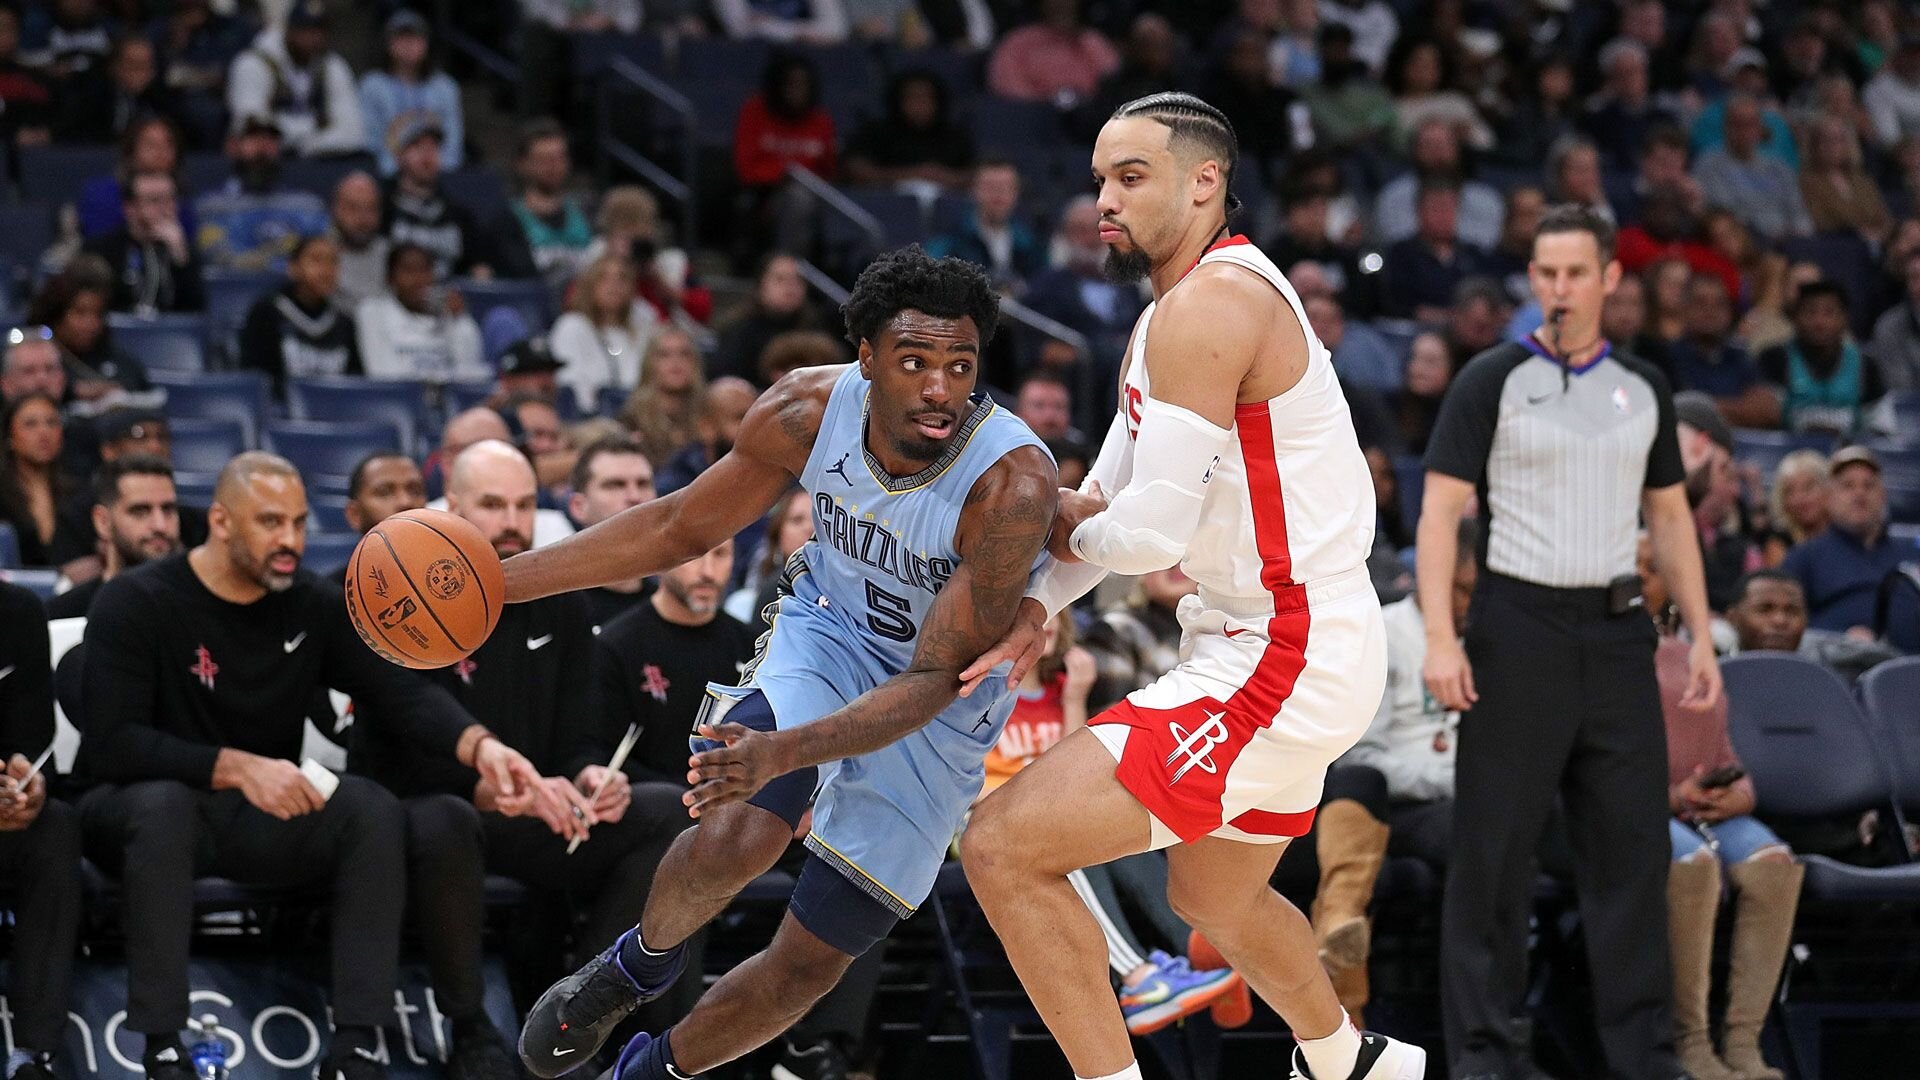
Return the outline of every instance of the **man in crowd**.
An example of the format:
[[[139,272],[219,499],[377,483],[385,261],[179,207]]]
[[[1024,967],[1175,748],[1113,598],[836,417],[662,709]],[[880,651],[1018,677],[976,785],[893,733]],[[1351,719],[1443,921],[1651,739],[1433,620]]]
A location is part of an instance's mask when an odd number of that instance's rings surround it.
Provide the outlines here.
[[[1070,327],[1087,337],[1094,356],[1124,356],[1126,342],[1143,307],[1138,290],[1108,281],[1102,270],[1107,248],[1099,238],[1097,205],[1092,195],[1080,195],[1069,201],[1061,214],[1055,245],[1064,255],[1059,264],[1032,277],[1024,301],[1035,310]]]
[[[652,500],[656,493],[652,464],[637,443],[627,438],[609,438],[592,443],[578,453],[570,478],[569,516],[580,529],[590,528],[622,511]],[[641,606],[647,594],[648,578],[584,590],[593,630],[598,635],[622,613]]]
[[[1809,628],[1805,590],[1798,579],[1779,569],[1762,569],[1744,576],[1736,587],[1734,602],[1726,613],[1737,638],[1737,651],[1762,650],[1796,652],[1836,671],[1851,683],[1877,664],[1900,657],[1900,651],[1887,644],[1833,631]]]
[[[194,215],[198,222],[196,244],[206,265],[228,270],[283,272],[296,246],[305,237],[326,231],[329,210],[316,194],[284,185],[281,180],[282,140],[280,126],[271,113],[239,118],[226,146],[235,176],[221,189],[200,196],[194,203]]]
[[[1280,195],[1284,214],[1281,234],[1262,245],[1276,264],[1288,270],[1289,281],[1294,280],[1294,268],[1303,261],[1311,262],[1322,272],[1345,312],[1358,320],[1376,314],[1379,306],[1377,274],[1364,271],[1361,264],[1363,254],[1356,245],[1334,240],[1329,234],[1329,219],[1334,193],[1304,165],[1325,160],[1323,152],[1309,151],[1296,158],[1293,168],[1282,184]],[[1377,261],[1370,264],[1377,270]]]
[[[73,571],[72,560],[105,557],[95,543],[96,536],[105,537],[95,529],[94,515],[99,504],[97,470],[135,456],[149,458],[168,468],[168,490],[173,489],[170,426],[166,417],[156,409],[125,407],[111,409],[94,418],[90,427],[82,427],[79,420],[68,427],[68,461],[81,451],[99,463],[87,466],[84,474],[95,475],[96,483],[76,493],[58,509],[66,526],[57,533],[74,539],[73,546],[57,545],[53,554],[57,563]],[[207,512],[202,506],[177,506],[177,541],[187,546],[195,546],[207,537]],[[81,574],[91,573],[93,564],[78,568]]]
[[[1673,124],[1672,116],[1652,101],[1649,51],[1644,43],[1623,35],[1609,42],[1599,52],[1599,65],[1605,81],[1601,92],[1582,115],[1581,126],[1606,155],[1606,168],[1625,171],[1636,167],[1638,154],[1653,130]]]
[[[349,310],[385,290],[387,257],[390,242],[381,230],[381,193],[377,181],[367,172],[355,171],[342,178],[335,188],[330,208],[329,234],[335,240],[340,252],[338,294],[340,302]]]
[[[444,281],[455,274],[485,278],[493,275],[494,249],[478,220],[464,207],[447,196],[442,177],[442,145],[444,134],[437,119],[425,114],[401,132],[398,141],[398,169],[385,191],[382,214],[385,233],[394,245],[414,244],[433,254],[435,280]]]
[[[1422,180],[1416,202],[1417,232],[1393,244],[1385,253],[1383,273],[1383,305],[1387,313],[1430,323],[1444,323],[1455,286],[1482,271],[1483,251],[1463,239],[1459,227],[1462,192],[1454,180],[1437,177]]]
[[[534,336],[516,342],[505,350],[498,359],[495,391],[488,403],[496,407],[510,399],[532,397],[551,403],[556,399],[558,391],[557,373],[566,363],[554,355],[545,336]]]
[[[1761,559],[1757,546],[1741,532],[1738,511],[1742,492],[1741,481],[1733,460],[1734,444],[1732,432],[1710,397],[1697,391],[1684,391],[1673,396],[1677,440],[1686,477],[1686,492],[1699,530],[1709,606],[1715,611],[1725,611],[1735,598],[1735,588],[1745,574],[1760,567]]]
[[[1728,421],[1742,428],[1776,428],[1780,420],[1780,398],[1761,378],[1759,370],[1745,348],[1731,337],[1735,326],[1735,308],[1723,280],[1718,275],[1695,271],[1689,280],[1684,315],[1685,336],[1666,347],[1677,389],[1705,392]]]
[[[1071,389],[1063,376],[1049,369],[1041,368],[1029,373],[1021,382],[1017,390],[1015,413],[1041,439],[1057,439],[1065,437],[1084,438],[1073,426],[1073,406]]]
[[[1834,453],[1829,466],[1833,482],[1828,528],[1790,551],[1779,568],[1802,583],[1813,628],[1872,638],[1876,596],[1886,575],[1917,556],[1913,544],[1894,541],[1887,533],[1887,502],[1879,457],[1865,446],[1851,446]],[[1920,609],[1908,590],[1895,590],[1885,639],[1906,651],[1920,650]]]
[[[1865,410],[1884,394],[1877,367],[1868,362],[1849,332],[1847,295],[1838,284],[1823,279],[1802,285],[1789,306],[1794,332],[1791,340],[1763,351],[1757,359],[1759,372],[1781,396],[1781,421],[1787,429],[1797,431],[1824,431],[1847,435],[1858,431],[1865,418]]]
[[[272,115],[277,121],[290,151],[300,157],[324,157],[362,152],[367,145],[359,96],[352,70],[342,57],[330,49],[326,10],[321,0],[298,0],[287,14],[283,28],[268,28],[232,62],[227,87],[227,105],[230,116]]]
[[[142,1061],[148,1080],[192,1080],[194,1074],[178,1036],[188,1017],[188,952],[195,876],[215,874],[254,884],[321,885],[332,891],[332,1006],[336,1030],[321,1074],[341,1080],[379,1080],[378,1029],[392,1009],[404,891],[404,843],[398,802],[373,782],[348,775],[320,787],[297,764],[308,705],[321,687],[336,686],[377,711],[422,761],[450,757],[478,770],[510,810],[525,812],[540,778],[525,759],[467,716],[450,696],[374,655],[351,630],[340,589],[301,570],[308,505],[298,472],[278,456],[251,451],[234,459],[220,475],[207,543],[118,576],[101,590],[90,613],[82,667],[86,708],[81,770],[99,782],[81,804],[90,858],[122,880],[129,997],[126,1028],[144,1039]]]
[[[1335,368],[1342,380],[1368,390],[1385,393],[1398,392],[1404,385],[1404,357],[1377,331],[1363,322],[1348,322],[1340,302],[1332,296],[1323,294],[1303,298],[1303,306],[1314,333],[1330,351]]]
[[[731,449],[745,415],[758,396],[758,391],[746,380],[733,377],[722,377],[709,384],[702,413],[697,425],[699,438],[685,447],[658,471],[657,486],[661,495],[669,494],[683,487]]]
[[[92,533],[97,539],[103,562],[101,575],[46,601],[47,618],[57,619],[87,615],[95,597],[104,584],[122,572],[174,554],[181,548],[181,520],[171,468],[164,459],[144,454],[107,460],[96,470],[93,480],[93,503],[89,514]]]
[[[971,190],[971,210],[955,232],[934,238],[926,247],[933,257],[955,256],[985,267],[991,279],[1002,289],[1015,288],[1046,267],[1046,248],[1016,213],[1021,191],[1021,177],[1015,164],[1003,159],[988,159],[977,165]]]
[[[344,514],[348,525],[356,534],[364,535],[375,525],[397,513],[426,506],[425,481],[419,466],[406,454],[379,450],[358,462],[350,475]]]
[[[1454,189],[1458,196],[1458,239],[1478,248],[1490,248],[1498,242],[1505,208],[1498,192],[1489,185],[1472,180],[1466,175],[1458,133],[1450,121],[1432,118],[1415,127],[1411,148],[1413,171],[1386,183],[1375,201],[1374,239],[1385,246],[1414,236],[1422,231],[1418,204],[1422,193],[1433,183],[1441,183]]]
[[[119,142],[133,119],[143,115],[163,116],[180,128],[182,115],[176,95],[159,78],[160,67],[153,42],[143,35],[129,34],[116,40],[105,64],[70,84],[55,115],[54,138],[63,143],[107,144]]]
[[[1702,152],[1693,169],[1708,204],[1729,210],[1763,240],[1773,242],[1811,232],[1811,222],[1800,192],[1799,178],[1792,167],[1766,152],[1763,143],[1767,133],[1761,101],[1747,94],[1736,94],[1727,101],[1725,111],[1725,146]]]
[[[91,242],[86,250],[103,258],[113,271],[112,311],[144,315],[201,310],[205,303],[200,260],[180,225],[176,181],[169,173],[144,170],[127,179],[122,197],[125,225]]]
[[[34,594],[21,586],[0,582],[0,664],[10,676],[0,681],[0,899],[13,913],[11,969],[11,1044],[0,1068],[5,1080],[56,1080],[50,1058],[64,1043],[68,989],[82,904],[81,833],[78,814],[68,804],[48,797],[48,777],[53,761],[28,781],[33,764],[52,744],[55,733],[51,668],[47,621]]]
[[[460,413],[450,420],[443,431],[440,448],[429,462],[429,490],[444,481],[451,464],[470,446],[489,440],[511,443],[513,439],[511,428],[498,412],[486,407],[476,407]],[[565,514],[557,510],[540,509],[536,513],[532,536],[533,546],[540,547],[570,535],[575,531]],[[442,495],[427,503],[428,509],[448,510],[448,500]]]
[[[59,348],[50,337],[17,329],[9,332],[4,358],[4,365],[0,367],[0,402],[9,402],[29,394],[43,394],[63,402],[68,383]]]
[[[550,117],[530,121],[521,131],[515,166],[521,186],[521,195],[510,207],[538,275],[559,287],[571,280],[583,263],[583,258],[594,237],[591,225],[579,202],[568,191],[571,175],[571,162],[566,131]]]

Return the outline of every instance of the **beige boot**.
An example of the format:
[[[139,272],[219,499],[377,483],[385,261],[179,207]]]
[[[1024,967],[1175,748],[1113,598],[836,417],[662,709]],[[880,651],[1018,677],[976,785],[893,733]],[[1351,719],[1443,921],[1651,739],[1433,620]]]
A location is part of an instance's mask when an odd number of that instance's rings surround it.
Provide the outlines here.
[[[1697,1080],[1740,1080],[1739,1076],[1715,1055],[1709,1029],[1709,997],[1714,931],[1721,889],[1720,868],[1716,861],[1683,860],[1671,863],[1668,887],[1669,931],[1673,985],[1672,1005],[1675,1028],[1675,1050],[1684,1068]]]
[[[1370,1000],[1370,984],[1368,967],[1364,962],[1330,973],[1329,978],[1339,1001],[1356,1027],[1365,1031],[1364,1009]]]
[[[1804,872],[1801,863],[1761,860],[1733,864],[1728,871],[1736,890],[1735,917],[1730,959],[1724,1045],[1726,1061],[1744,1080],[1783,1080],[1783,1073],[1766,1065],[1757,1044],[1775,993],[1790,944]]]
[[[1390,830],[1355,800],[1337,799],[1320,807],[1316,826],[1316,852],[1320,867],[1320,883],[1312,905],[1311,922],[1319,942],[1321,960],[1331,973],[1366,964],[1370,943],[1370,929],[1367,913],[1377,877],[1384,860]]]

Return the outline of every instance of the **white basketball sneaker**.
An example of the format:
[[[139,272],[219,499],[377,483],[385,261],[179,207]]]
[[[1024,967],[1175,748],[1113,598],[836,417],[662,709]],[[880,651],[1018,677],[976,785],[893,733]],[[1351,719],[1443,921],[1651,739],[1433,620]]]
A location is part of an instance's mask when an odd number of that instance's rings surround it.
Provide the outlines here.
[[[1299,1048],[1295,1048],[1292,1055],[1292,1080],[1423,1080],[1426,1075],[1427,1053],[1423,1048],[1371,1032],[1362,1032],[1360,1049],[1353,1070],[1346,1078],[1318,1077],[1309,1069]]]

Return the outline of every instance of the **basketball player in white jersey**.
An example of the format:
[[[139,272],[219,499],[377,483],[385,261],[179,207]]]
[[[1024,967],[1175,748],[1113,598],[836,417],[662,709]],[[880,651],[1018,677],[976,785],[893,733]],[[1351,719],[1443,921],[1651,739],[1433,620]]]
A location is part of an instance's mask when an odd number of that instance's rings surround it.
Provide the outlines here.
[[[1327,766],[1362,736],[1384,692],[1384,622],[1364,564],[1371,546],[1375,506],[1371,479],[1325,347],[1314,337],[1297,296],[1276,266],[1227,224],[1236,142],[1225,116],[1202,100],[1176,91],[1123,104],[1101,130],[1091,163],[1111,277],[1150,280],[1155,298],[1132,334],[1117,415],[1081,493],[1064,491],[1048,547],[1058,560],[1035,578],[1009,636],[961,677],[970,679],[1013,657],[1022,673],[1042,624],[1110,572],[1137,575],[1179,564],[1199,590],[1181,604],[1182,663],[1061,742],[980,806],[962,840],[969,879],[1029,993],[1079,1078],[1129,1080],[1141,1075],[1108,985],[1101,933],[1065,878],[1069,871],[1150,849],[1168,849],[1170,902],[1286,1021],[1297,1037],[1293,1075],[1314,1080],[1411,1080],[1425,1075],[1425,1050],[1353,1027],[1322,970],[1308,919],[1267,885],[1287,841],[1308,832]]]

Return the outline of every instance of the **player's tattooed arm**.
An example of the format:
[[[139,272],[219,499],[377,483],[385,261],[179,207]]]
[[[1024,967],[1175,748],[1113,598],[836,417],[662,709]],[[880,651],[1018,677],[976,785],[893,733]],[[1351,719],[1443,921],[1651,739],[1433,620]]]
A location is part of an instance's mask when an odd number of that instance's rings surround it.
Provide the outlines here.
[[[702,732],[727,744],[691,758],[689,780],[695,786],[684,799],[696,817],[704,808],[748,799],[772,778],[795,769],[873,752],[922,727],[955,700],[961,685],[960,673],[1007,632],[1026,590],[1030,572],[1044,545],[1058,501],[1057,473],[1051,461],[1036,447],[1011,452],[977,481],[962,512],[957,541],[961,562],[936,598],[920,628],[916,653],[908,668],[832,714],[796,728],[765,734],[727,723]]]
[[[708,551],[766,513],[803,471],[834,383],[844,366],[805,368],[791,373],[757,399],[743,420],[733,448],[681,490],[616,515],[565,540],[515,556],[504,563],[508,602],[522,602],[562,592],[605,585],[666,571]]]

